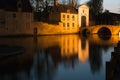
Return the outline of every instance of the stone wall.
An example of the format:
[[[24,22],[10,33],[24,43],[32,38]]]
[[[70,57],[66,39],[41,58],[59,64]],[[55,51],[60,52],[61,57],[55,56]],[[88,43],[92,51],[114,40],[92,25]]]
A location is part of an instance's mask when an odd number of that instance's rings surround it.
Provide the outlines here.
[[[58,34],[64,34],[77,33],[79,32],[79,28],[78,25],[74,24],[74,28],[72,25],[72,23],[68,26],[64,27],[66,26],[63,27],[63,22],[59,22],[58,24],[50,24],[43,22],[34,22],[33,19],[33,14],[28,12],[12,12],[8,11],[0,10],[0,36],[18,35],[34,35],[35,31],[35,27],[37,30],[37,34],[40,35]],[[74,23],[76,21],[75,19]]]
[[[33,14],[28,12],[15,12],[1,11],[0,14],[0,21],[4,22],[4,26],[3,24],[0,24],[0,36],[9,35],[19,35],[23,34],[28,35],[33,35],[33,31],[34,27],[33,22]],[[3,16],[5,17],[2,17]]]
[[[37,33],[38,35],[42,35],[55,34],[64,34],[77,33],[79,32],[79,28],[78,27],[74,29],[66,29],[64,30],[62,26],[62,23],[59,23],[59,25],[55,25],[42,22],[34,22],[35,29],[36,27],[37,29]]]

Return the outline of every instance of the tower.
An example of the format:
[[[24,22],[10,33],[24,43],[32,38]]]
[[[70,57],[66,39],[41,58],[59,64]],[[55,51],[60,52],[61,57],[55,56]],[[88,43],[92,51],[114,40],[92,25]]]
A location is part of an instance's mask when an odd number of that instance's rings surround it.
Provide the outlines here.
[[[78,7],[78,19],[79,27],[85,27],[89,26],[89,6],[88,6],[85,4],[84,4]]]

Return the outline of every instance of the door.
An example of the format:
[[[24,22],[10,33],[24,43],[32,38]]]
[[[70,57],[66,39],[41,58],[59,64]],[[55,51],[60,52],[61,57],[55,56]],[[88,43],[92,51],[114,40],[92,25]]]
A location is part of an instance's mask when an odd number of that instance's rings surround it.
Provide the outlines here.
[[[86,18],[87,17],[83,16],[81,18],[81,27],[86,27]]]

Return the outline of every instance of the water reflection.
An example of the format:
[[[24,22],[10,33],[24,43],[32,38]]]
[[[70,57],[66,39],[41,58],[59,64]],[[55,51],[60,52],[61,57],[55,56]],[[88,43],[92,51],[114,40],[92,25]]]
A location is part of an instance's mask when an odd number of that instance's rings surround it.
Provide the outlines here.
[[[103,40],[96,35],[92,35],[87,38],[87,39],[81,36],[77,35],[60,35],[58,36],[40,36],[36,38],[32,37],[16,38],[0,38],[0,44],[4,44],[21,46],[26,48],[26,52],[23,54],[18,55],[9,57],[9,58],[3,60],[1,61],[0,59],[0,79],[5,80],[74,80],[72,79],[78,80],[82,79],[83,80],[105,80],[105,62],[109,60],[110,58],[110,54],[117,42],[118,42],[119,38],[118,36],[111,36],[109,40]]]

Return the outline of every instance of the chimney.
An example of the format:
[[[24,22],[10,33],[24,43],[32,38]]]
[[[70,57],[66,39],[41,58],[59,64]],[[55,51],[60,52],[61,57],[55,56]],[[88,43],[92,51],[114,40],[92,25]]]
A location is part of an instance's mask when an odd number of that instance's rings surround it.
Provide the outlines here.
[[[74,7],[76,4],[76,0],[72,0],[72,6]]]
[[[58,6],[58,0],[54,0],[54,6]]]

